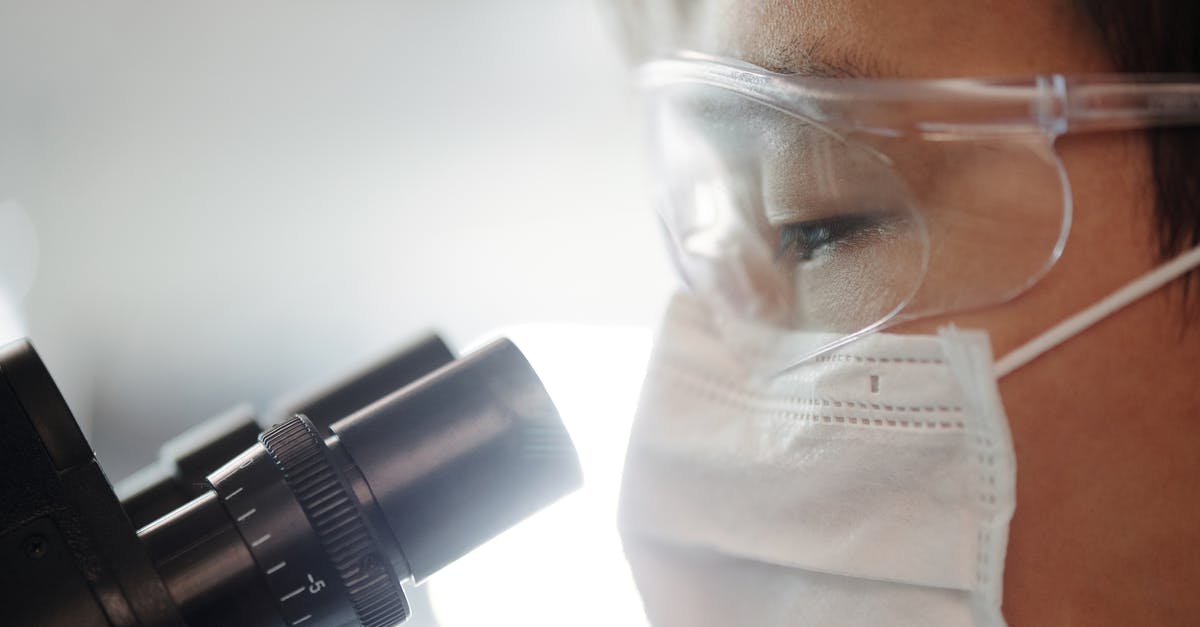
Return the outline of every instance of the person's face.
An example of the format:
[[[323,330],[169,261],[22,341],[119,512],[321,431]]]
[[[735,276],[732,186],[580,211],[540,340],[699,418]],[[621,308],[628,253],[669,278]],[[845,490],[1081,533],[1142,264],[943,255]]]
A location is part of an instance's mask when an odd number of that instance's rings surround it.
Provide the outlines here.
[[[1176,391],[1196,388],[1182,379],[1188,352],[1179,348],[1179,301],[1160,290],[999,382],[1018,456],[1018,509],[1012,528],[1005,587],[1005,613],[1015,625],[1032,616],[1080,616],[1046,611],[1066,606],[1061,586],[1078,587],[1091,577],[1079,577],[1082,570],[1113,580],[1160,579],[1147,564],[1170,543],[1146,540],[1139,533],[1176,516],[1132,495],[1153,479],[1171,436],[1156,432],[1123,433],[1114,423],[1096,424],[1095,417],[1119,411],[1132,418],[1185,406]],[[706,15],[703,35],[694,39],[703,52],[739,58],[775,71],[828,76],[847,75],[884,78],[1023,77],[1035,74],[1082,74],[1114,71],[1085,18],[1068,0],[765,0],[761,2],[722,0]],[[1067,171],[1075,206],[1074,221],[1062,258],[1040,282],[1011,302],[891,327],[890,333],[930,333],[946,323],[989,331],[997,358],[1157,265],[1153,227],[1153,185],[1145,143],[1137,134],[1113,133],[1061,138],[1056,145]],[[1129,586],[1116,586],[1097,607],[1138,606]],[[1117,553],[1093,550],[1124,533],[1123,549],[1149,561],[1131,565]],[[1169,531],[1146,532],[1166,539]],[[1002,257],[986,261],[1003,265]]]
[[[999,77],[1018,78],[1052,73],[1079,74],[1113,71],[1084,17],[1069,0],[996,2],[831,0],[717,0],[691,5],[695,18],[682,46],[745,60],[770,70],[802,76],[889,78]],[[895,141],[886,146],[867,140],[893,160],[922,207],[951,209],[925,213],[925,227],[935,240],[933,264],[909,310],[963,310],[920,301],[929,293],[948,301],[972,302],[967,293],[981,286],[1015,286],[1039,272],[1053,246],[1061,216],[1057,172],[1032,158],[1000,154],[995,145]],[[1143,146],[1127,134],[1060,139],[1056,146],[1069,174],[1076,209],[1066,254],[1049,277],[1015,302],[978,309],[968,315],[943,316],[889,328],[895,332],[930,332],[949,321],[990,331],[998,357],[1119,285],[1105,279],[1130,278],[1153,259]],[[797,187],[806,188],[804,151],[776,147],[760,164],[766,213],[777,205],[807,205]],[[808,281],[801,296],[783,293],[794,287],[784,280],[758,281],[753,288],[772,293],[755,295],[755,316],[784,320],[793,300],[820,304],[821,281]],[[850,326],[875,320],[899,298],[883,299],[881,311],[839,302],[834,317],[870,309],[849,322]],[[909,267],[875,248],[870,250],[892,267]],[[770,134],[766,129],[742,130],[742,141]],[[862,265],[861,257],[845,256],[846,266]],[[847,272],[827,271],[842,284]],[[907,280],[896,287],[898,295],[911,287]],[[964,266],[971,266],[969,281],[962,280]],[[1112,252],[1115,244],[1123,254],[1119,260]],[[1097,264],[1109,271],[1097,277]],[[749,273],[761,280],[768,272]],[[996,288],[997,296],[1014,291]],[[777,127],[780,137],[792,131]],[[877,177],[862,187],[877,186]]]

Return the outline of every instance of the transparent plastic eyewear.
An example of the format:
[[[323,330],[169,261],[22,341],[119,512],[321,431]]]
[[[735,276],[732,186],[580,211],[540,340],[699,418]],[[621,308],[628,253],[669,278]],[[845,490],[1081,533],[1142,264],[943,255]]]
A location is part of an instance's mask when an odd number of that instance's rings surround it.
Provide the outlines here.
[[[1023,293],[1050,269],[1063,251],[1071,221],[1071,190],[1054,141],[1066,133],[1124,130],[1200,123],[1200,77],[1119,75],[1075,77],[1052,75],[1019,80],[918,80],[811,78],[779,74],[739,61],[694,53],[647,63],[639,69],[639,83],[645,94],[662,219],[679,269],[690,288],[726,317],[807,332],[793,364],[886,326],[923,317],[1003,303]]]

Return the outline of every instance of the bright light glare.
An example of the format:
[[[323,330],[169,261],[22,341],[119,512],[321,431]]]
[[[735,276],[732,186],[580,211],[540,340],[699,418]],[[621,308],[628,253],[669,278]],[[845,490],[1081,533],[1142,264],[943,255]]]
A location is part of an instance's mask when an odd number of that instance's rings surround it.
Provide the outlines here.
[[[24,326],[16,312],[15,305],[7,295],[0,291],[0,347],[14,340],[19,339],[25,335],[24,330]]]
[[[513,340],[528,358],[554,400],[578,450],[584,474],[584,488],[543,511],[436,574],[428,585],[438,624],[447,627],[490,625],[553,626],[635,626],[648,624],[622,552],[616,525],[617,499],[627,438],[651,345],[649,330],[570,326],[515,327],[501,334]]]
[[[21,300],[32,284],[35,276],[38,260],[38,242],[33,224],[20,204],[12,200],[2,200],[0,204],[0,346],[25,335],[24,328],[18,306]]]

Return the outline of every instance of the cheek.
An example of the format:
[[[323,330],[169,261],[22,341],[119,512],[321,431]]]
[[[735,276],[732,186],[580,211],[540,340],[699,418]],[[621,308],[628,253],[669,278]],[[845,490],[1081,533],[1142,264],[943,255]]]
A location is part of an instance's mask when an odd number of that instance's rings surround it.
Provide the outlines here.
[[[940,316],[937,320],[945,323],[945,312],[977,311],[1006,303],[1025,290],[1052,265],[1063,238],[1067,204],[1058,160],[1045,140],[1037,137],[942,141],[904,139],[878,145],[892,160],[895,170],[906,183],[924,229],[929,260],[915,297],[901,314],[902,319]],[[927,323],[899,328],[937,328]]]
[[[1096,302],[1158,265],[1153,226],[1153,182],[1144,141],[1136,134],[1109,134],[1067,138],[1056,146],[1070,181],[1073,209],[1071,226],[1062,255],[1045,276],[1024,293],[1008,302],[971,311],[923,319],[895,326],[889,331],[901,333],[935,333],[939,327],[952,323],[960,327],[989,331],[995,356],[1000,357]],[[1019,243],[995,250],[988,262],[1001,265],[1021,249]],[[1088,331],[1070,342],[1089,342]]]

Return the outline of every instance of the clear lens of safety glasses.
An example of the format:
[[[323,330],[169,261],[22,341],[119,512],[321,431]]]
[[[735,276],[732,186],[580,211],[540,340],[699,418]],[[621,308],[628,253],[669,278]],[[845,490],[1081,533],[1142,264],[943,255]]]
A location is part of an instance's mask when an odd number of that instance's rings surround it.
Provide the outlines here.
[[[796,353],[796,362],[894,322],[999,303],[1017,295],[1039,278],[1060,254],[1069,220],[1069,196],[1062,169],[1047,135],[1039,133],[980,135],[923,134],[837,125],[837,120],[809,118],[795,102],[777,103],[704,81],[657,81],[645,87],[662,217],[677,263],[691,289],[724,315],[807,332],[813,343]]]

